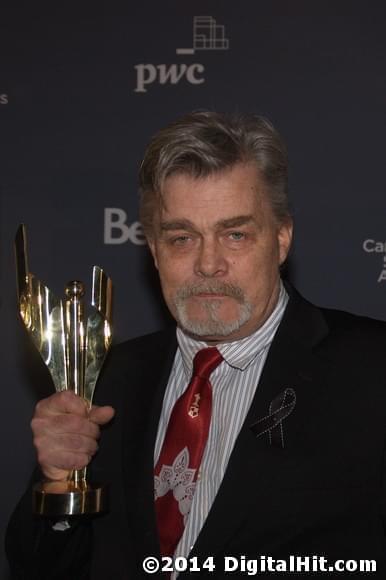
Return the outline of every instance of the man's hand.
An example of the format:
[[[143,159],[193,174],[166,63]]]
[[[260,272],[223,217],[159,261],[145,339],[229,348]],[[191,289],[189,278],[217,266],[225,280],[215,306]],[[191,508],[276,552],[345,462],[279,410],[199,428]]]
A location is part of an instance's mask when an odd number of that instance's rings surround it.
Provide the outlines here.
[[[31,423],[38,461],[45,477],[53,481],[65,480],[72,469],[80,469],[86,466],[91,460],[98,448],[97,441],[100,435],[100,430],[99,426],[108,423],[114,415],[114,409],[109,406],[98,407],[94,405],[89,412],[85,402],[71,391],[62,391],[40,401],[36,406]]]

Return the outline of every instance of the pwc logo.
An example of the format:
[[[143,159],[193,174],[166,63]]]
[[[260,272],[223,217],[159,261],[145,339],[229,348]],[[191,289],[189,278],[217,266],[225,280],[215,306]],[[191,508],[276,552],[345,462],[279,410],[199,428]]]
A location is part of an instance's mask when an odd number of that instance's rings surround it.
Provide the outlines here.
[[[184,81],[193,85],[198,85],[205,82],[205,68],[203,64],[195,62],[194,63],[178,62],[179,63],[165,64],[141,63],[134,66],[136,73],[136,84],[133,92],[146,93],[151,85],[155,83],[159,85],[175,85]],[[223,51],[229,49],[229,41],[225,36],[225,27],[218,24],[212,16],[195,16],[193,20],[193,37],[192,46],[188,48],[176,48],[176,54],[193,56],[197,51]]]
[[[382,266],[377,279],[378,283],[382,282],[386,282],[386,241],[377,241],[373,239],[369,238],[369,239],[364,240],[362,247],[365,252],[371,255],[382,255]]]

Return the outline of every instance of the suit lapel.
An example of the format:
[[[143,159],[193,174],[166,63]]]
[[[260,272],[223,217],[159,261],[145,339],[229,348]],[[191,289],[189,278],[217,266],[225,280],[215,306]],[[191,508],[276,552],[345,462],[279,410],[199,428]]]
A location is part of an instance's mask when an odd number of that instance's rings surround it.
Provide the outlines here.
[[[281,324],[272,343],[254,399],[235,444],[224,478],[206,521],[191,554],[206,558],[208,551],[214,555],[220,552],[227,542],[237,531],[238,526],[249,516],[251,494],[261,494],[282,476],[282,466],[290,457],[296,443],[296,425],[309,410],[315,397],[322,386],[326,363],[314,354],[315,348],[326,335],[328,331],[327,325],[321,312],[301,298],[294,290],[290,290],[290,300]],[[250,428],[255,422],[269,414],[270,403],[288,387],[295,391],[297,399],[296,406],[291,414],[283,422],[284,448],[278,448],[270,443],[268,432],[257,437]]]

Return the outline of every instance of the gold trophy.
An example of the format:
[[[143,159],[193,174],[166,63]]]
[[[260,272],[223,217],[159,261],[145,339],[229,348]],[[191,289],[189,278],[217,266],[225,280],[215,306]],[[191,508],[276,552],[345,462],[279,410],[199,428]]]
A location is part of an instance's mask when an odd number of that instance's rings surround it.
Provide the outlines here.
[[[21,318],[33,342],[50,372],[56,391],[72,390],[86,401],[87,408],[91,407],[96,382],[112,340],[111,324],[112,283],[100,267],[93,267],[91,314],[85,319],[83,299],[84,287],[80,281],[70,281],[65,290],[65,300],[60,300],[40,281],[28,270],[26,235],[25,226],[21,225],[17,232],[15,241],[19,307]],[[33,491],[33,510],[35,514],[47,516],[66,516],[99,513],[107,509],[107,486],[89,483],[86,476],[87,468],[72,471],[66,482],[42,481],[36,484]]]

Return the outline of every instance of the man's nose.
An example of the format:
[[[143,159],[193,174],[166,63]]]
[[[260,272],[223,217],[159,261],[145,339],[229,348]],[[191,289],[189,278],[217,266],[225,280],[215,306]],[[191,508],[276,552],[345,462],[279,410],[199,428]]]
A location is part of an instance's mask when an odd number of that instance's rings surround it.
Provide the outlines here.
[[[197,256],[195,266],[195,274],[204,277],[221,276],[227,272],[228,265],[223,250],[217,240],[202,240]]]

